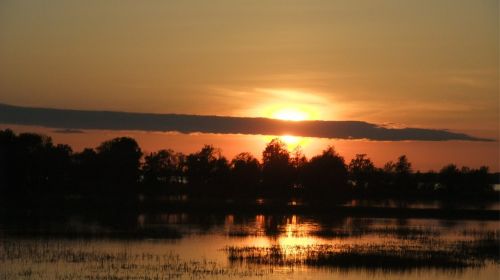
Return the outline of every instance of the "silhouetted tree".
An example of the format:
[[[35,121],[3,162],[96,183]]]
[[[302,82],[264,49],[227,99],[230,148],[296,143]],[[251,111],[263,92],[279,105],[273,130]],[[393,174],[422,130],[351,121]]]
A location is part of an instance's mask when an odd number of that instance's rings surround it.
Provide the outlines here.
[[[443,189],[450,193],[457,193],[459,188],[460,182],[462,178],[461,177],[460,171],[457,167],[457,166],[453,164],[449,164],[449,165],[443,167],[440,172],[439,175],[439,181]]]
[[[384,173],[383,180],[386,191],[392,194],[400,195],[404,193],[415,189],[416,185],[412,179],[412,172],[411,164],[405,155],[399,157],[397,162],[393,162],[391,161],[385,164],[383,170]]]
[[[145,157],[143,167],[142,167],[144,190],[148,194],[159,194],[167,192],[167,186],[171,185],[175,181],[179,164],[179,160],[176,154],[171,150],[161,150],[157,152],[151,153]]]
[[[304,188],[304,183],[305,169],[307,165],[308,161],[302,150],[301,146],[297,146],[291,153],[291,157],[290,162],[292,166],[293,170],[292,178],[294,183],[293,182],[292,194],[296,200],[303,196]]]
[[[403,155],[398,158],[398,160],[395,165],[396,184],[398,187],[399,191],[406,192],[410,191],[415,189],[415,186],[412,180],[412,175],[413,171],[411,165],[406,156],[407,155]]]
[[[16,169],[14,164],[15,154],[15,148],[16,136],[12,130],[7,129],[5,130],[0,130],[0,196],[5,197],[9,192],[13,191],[11,186],[15,183],[14,181],[20,179],[12,176]]]
[[[47,160],[49,165],[48,169],[47,180],[50,186],[52,195],[66,195],[72,193],[70,187],[72,183],[72,155],[73,151],[69,145],[61,144],[56,145],[48,147],[48,153]]]
[[[419,172],[419,171],[415,173],[415,181],[417,186],[417,190],[419,193],[424,195],[428,197],[434,192],[435,192],[438,186],[438,174],[433,171],[425,172]]]
[[[276,198],[289,199],[292,195],[297,198],[307,196],[327,201],[352,194],[347,181],[349,178],[355,190],[369,198],[384,196],[398,197],[406,199],[414,196],[427,197],[453,197],[459,195],[464,198],[478,196],[494,198],[492,185],[496,179],[485,166],[477,169],[447,165],[437,174],[433,172],[413,172],[412,167],[406,156],[400,156],[396,162],[389,162],[381,169],[376,168],[371,160],[363,154],[359,154],[346,166],[342,157],[331,147],[308,161],[299,147],[289,154],[284,142],[276,138],[267,144],[262,154],[262,164],[249,153],[240,153],[229,163],[219,150],[207,144],[200,151],[186,156],[166,149],[147,155],[141,169],[140,160],[143,154],[135,139],[123,137],[103,142],[97,149],[85,149],[81,152],[74,153],[68,145],[54,145],[50,137],[31,133],[16,134],[11,130],[0,130],[0,197],[2,204],[33,213],[38,205],[65,205],[65,199],[77,197],[83,199],[88,207],[101,210],[112,209],[109,216],[125,212],[135,215],[130,206],[137,205],[138,187],[143,187],[142,192],[152,196],[175,193],[184,193],[184,185],[188,182],[187,188],[193,195],[205,198],[214,197],[229,199],[238,197],[264,194]]]
[[[293,182],[293,167],[290,162],[290,154],[286,148],[286,144],[278,138],[274,138],[266,146],[263,152],[262,175],[264,187],[264,191],[266,195],[277,196],[278,194],[284,197],[288,197],[289,195],[290,188]]]
[[[398,161],[396,162],[394,167],[397,174],[403,174],[408,175],[412,173],[412,169],[411,164],[408,160],[406,156],[407,155],[401,155],[398,159]]]
[[[11,130],[5,130],[0,135],[0,153],[2,156],[0,162],[2,178],[0,180],[4,182],[3,191],[6,195],[13,195],[19,197],[32,197],[51,194],[53,195],[56,188],[62,188],[62,184],[66,183],[64,178],[68,177],[68,170],[70,166],[69,158],[71,153],[71,149],[65,145],[54,146],[50,137],[32,133],[23,133],[16,136]]]
[[[450,195],[470,194],[477,193],[485,193],[493,191],[489,178],[488,168],[483,166],[478,169],[471,169],[467,167],[463,167],[459,170],[457,166],[453,164],[449,164],[441,169],[439,176],[439,181],[443,189]]]
[[[468,175],[467,186],[471,186],[470,187],[467,191],[470,193],[485,193],[492,192],[493,190],[493,186],[490,181],[489,178],[489,168],[486,166],[482,166],[478,169],[471,169]]]
[[[333,199],[334,198],[344,197],[348,195],[348,191],[347,183],[348,175],[347,168],[344,162],[344,158],[339,155],[332,146],[324,150],[321,155],[312,158],[307,165],[305,175],[305,185],[306,189],[310,195],[324,198],[328,197]]]
[[[261,166],[258,160],[249,153],[241,153],[236,155],[231,162],[231,181],[233,188],[233,194],[238,195],[255,195],[257,190],[258,185],[260,184],[261,172]]]
[[[100,180],[103,179],[99,176],[103,176],[99,164],[97,154],[95,150],[90,148],[86,148],[81,152],[73,154],[73,169],[72,173],[73,179],[73,183],[72,185],[74,194],[86,196],[94,196],[102,193]]]
[[[376,173],[376,169],[372,161],[368,158],[367,158],[366,154],[358,154],[350,161],[348,168],[350,176],[351,181],[353,182],[353,186],[356,191],[364,191],[370,188],[372,189],[375,187],[377,174]]]
[[[227,160],[221,154],[219,150],[210,145],[205,145],[199,152],[188,155],[186,161],[186,173],[190,187],[194,190],[196,195],[219,195],[226,185],[227,186],[229,171],[229,165]]]
[[[99,167],[101,172],[99,178],[102,183],[103,191],[109,194],[118,195],[131,195],[138,190],[135,189],[138,182],[140,169],[140,160],[142,156],[142,152],[136,141],[134,139],[126,137],[119,137],[102,143],[97,149],[97,158]]]

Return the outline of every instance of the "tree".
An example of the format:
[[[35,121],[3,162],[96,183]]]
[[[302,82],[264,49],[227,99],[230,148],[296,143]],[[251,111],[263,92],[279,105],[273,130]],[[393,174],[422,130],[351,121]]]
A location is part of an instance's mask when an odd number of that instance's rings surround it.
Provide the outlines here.
[[[264,191],[269,195],[274,196],[278,194],[285,196],[288,194],[293,181],[293,168],[290,161],[290,154],[286,148],[286,144],[278,138],[274,138],[266,146],[263,152],[263,165],[262,173],[263,183],[265,187]]]
[[[412,179],[412,175],[413,171],[411,165],[406,156],[407,155],[403,155],[398,158],[398,160],[395,165],[396,179],[395,177],[396,183],[396,185],[400,192],[406,192],[415,190],[416,186]]]
[[[368,158],[367,158],[366,154],[358,154],[350,161],[348,168],[351,180],[353,181],[355,189],[359,191],[365,190],[369,188],[373,188],[374,182],[375,184],[376,169],[372,161]]]
[[[493,190],[493,186],[490,181],[489,176],[489,168],[486,166],[482,166],[478,169],[473,169],[469,172],[468,176],[469,178],[467,186],[469,187],[467,191],[473,193],[483,193],[492,192]]]
[[[348,174],[344,159],[335,150],[333,146],[330,146],[319,155],[312,158],[307,165],[305,175],[305,186],[309,194],[316,197],[333,198],[333,196],[342,197],[346,196],[348,193],[347,182]]]
[[[461,177],[460,171],[457,166],[453,164],[450,164],[445,166],[440,170],[439,175],[439,181],[443,188],[447,191],[451,193],[455,193],[458,192],[459,187],[461,179],[460,177]]]
[[[396,173],[402,175],[408,175],[412,173],[412,169],[411,164],[408,160],[406,156],[407,155],[402,155],[397,159],[399,160],[395,163],[394,168]]]
[[[413,171],[410,163],[405,155],[401,155],[396,163],[391,161],[385,164],[383,169],[384,175],[384,184],[388,191],[394,194],[401,194],[408,191],[416,189],[417,185],[412,179]]]
[[[299,144],[292,152],[290,162],[292,166],[293,170],[292,179],[294,184],[293,185],[292,194],[295,198],[303,196],[304,187],[304,183],[305,169],[307,165],[308,161],[302,150],[301,146]]]
[[[483,166],[478,169],[471,169],[467,167],[462,167],[460,170],[455,164],[449,164],[441,169],[439,176],[439,181],[442,186],[449,194],[453,195],[466,194],[481,193],[492,192],[492,185],[489,179],[489,172],[487,167]]]
[[[95,195],[99,194],[102,190],[101,191],[100,180],[103,178],[100,178],[102,172],[100,169],[96,151],[90,148],[85,148],[82,152],[76,153],[72,156],[73,166],[72,170],[73,182],[73,191],[75,194],[87,196]]]
[[[240,153],[233,158],[231,162],[231,181],[233,188],[233,193],[237,194],[246,195],[255,194],[257,188],[260,183],[261,173],[261,165],[258,160],[249,153]]]
[[[45,196],[63,195],[67,192],[67,188],[70,184],[71,159],[72,149],[67,145],[58,145],[54,146],[50,137],[43,135],[31,133],[24,133],[17,135],[11,130],[0,131],[0,175],[1,191],[3,195],[20,198],[38,198]]]
[[[151,194],[160,192],[164,191],[164,186],[170,185],[176,174],[179,162],[176,154],[171,150],[166,150],[164,149],[154,153],[151,153],[145,157],[144,162],[142,169],[143,178],[143,182],[146,187],[147,191]]]
[[[68,188],[71,186],[72,178],[72,155],[73,151],[69,145],[61,144],[57,144],[59,145],[49,147],[47,153],[47,160],[50,164],[48,168],[47,175],[47,179],[51,188],[52,195],[62,195],[69,194],[71,190]]]
[[[103,190],[109,194],[113,193],[115,195],[126,194],[130,195],[138,182],[140,169],[140,160],[142,156],[142,152],[136,141],[134,139],[127,137],[119,137],[102,143],[97,149],[97,158],[100,171],[100,180],[103,184]]]
[[[4,130],[0,130],[0,196],[5,197],[8,193],[12,191],[11,187],[15,178],[13,178],[12,174],[15,170],[13,165],[13,161],[15,156],[15,146],[16,136],[14,132],[9,129]]]
[[[197,195],[217,195],[225,189],[223,188],[227,185],[229,174],[229,165],[227,159],[222,156],[220,150],[210,145],[205,145],[199,152],[188,155],[186,161],[186,172],[189,184]]]

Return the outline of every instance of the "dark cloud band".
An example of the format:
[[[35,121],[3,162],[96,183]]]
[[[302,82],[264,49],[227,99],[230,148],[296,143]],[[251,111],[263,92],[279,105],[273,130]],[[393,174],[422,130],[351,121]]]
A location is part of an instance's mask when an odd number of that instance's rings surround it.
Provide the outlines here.
[[[361,121],[304,121],[298,122],[261,118],[187,115],[173,114],[157,114],[99,111],[70,110],[24,107],[0,104],[0,123],[10,124],[34,125],[66,130],[91,129],[124,130],[159,131],[175,131],[183,133],[214,133],[227,134],[280,135],[287,134],[297,136],[348,139],[364,139],[386,141],[416,140],[429,141],[463,140],[470,141],[493,141],[489,139],[478,138],[465,134],[443,130],[416,128],[389,128]]]

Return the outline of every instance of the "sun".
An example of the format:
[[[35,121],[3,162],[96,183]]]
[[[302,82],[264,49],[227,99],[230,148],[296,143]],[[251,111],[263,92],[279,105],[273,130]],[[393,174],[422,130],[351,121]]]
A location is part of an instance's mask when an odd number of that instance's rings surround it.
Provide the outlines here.
[[[301,121],[310,119],[310,117],[308,113],[302,110],[300,110],[292,108],[285,108],[276,111],[272,113],[272,118],[283,120],[292,121]]]
[[[264,136],[263,138],[265,142],[266,143],[270,142],[272,139],[277,138],[284,142],[288,151],[290,152],[299,147],[303,148],[303,147],[307,146],[310,141],[310,139],[306,137],[294,136],[289,134],[286,134],[278,136],[273,136],[267,135],[269,136]]]
[[[300,145],[301,139],[301,137],[294,136],[290,135],[285,135],[278,137],[290,147],[295,147],[298,145]]]

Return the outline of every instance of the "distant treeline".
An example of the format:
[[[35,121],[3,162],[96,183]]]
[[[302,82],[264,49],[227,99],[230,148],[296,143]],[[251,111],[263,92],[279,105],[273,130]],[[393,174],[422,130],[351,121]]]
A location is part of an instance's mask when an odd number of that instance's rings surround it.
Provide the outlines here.
[[[116,138],[102,143],[96,149],[88,148],[80,152],[73,152],[70,146],[53,143],[50,137],[31,133],[16,134],[10,130],[2,130],[0,134],[0,181],[1,195],[4,199],[50,197],[101,197],[112,198],[163,197],[169,195],[185,195],[191,199],[214,198],[232,199],[247,198],[274,198],[283,199],[298,198],[306,200],[328,200],[355,197],[424,197],[433,198],[446,197],[491,196],[498,174],[490,174],[487,166],[476,169],[464,167],[460,168],[452,164],[445,166],[438,172],[414,172],[408,158],[402,154],[395,162],[388,162],[382,167],[376,167],[366,154],[358,154],[349,163],[330,146],[320,154],[307,159],[299,148],[289,152],[282,141],[274,139],[267,144],[260,160],[249,153],[241,153],[229,160],[222,155],[219,149],[206,145],[197,152],[188,155],[165,149],[145,155],[135,140],[127,137]]]

